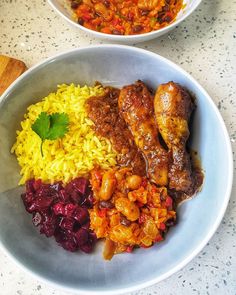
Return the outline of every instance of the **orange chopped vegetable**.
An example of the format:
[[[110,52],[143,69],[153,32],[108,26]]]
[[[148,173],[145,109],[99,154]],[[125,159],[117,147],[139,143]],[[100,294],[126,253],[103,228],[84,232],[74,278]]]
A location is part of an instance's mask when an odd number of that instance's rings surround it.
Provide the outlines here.
[[[159,187],[149,182],[146,178],[131,174],[131,169],[127,168],[118,170],[113,169],[106,171],[96,169],[91,172],[91,185],[93,190],[97,190],[95,206],[90,211],[90,227],[96,234],[98,238],[105,238],[106,240],[104,251],[104,259],[111,259],[115,253],[130,252],[136,247],[148,248],[155,243],[163,240],[164,236],[170,225],[174,225],[176,218],[176,213],[173,209],[173,199],[169,196],[166,187]],[[112,186],[109,189],[109,194],[106,194],[106,199],[100,192],[103,188],[103,179]],[[96,181],[99,177],[100,181]]]
[[[71,6],[78,18],[78,23],[93,30],[108,34],[123,35],[129,35],[145,33],[162,28],[173,22],[179,12],[183,7],[183,0],[128,0],[124,1],[114,0],[71,0]]]

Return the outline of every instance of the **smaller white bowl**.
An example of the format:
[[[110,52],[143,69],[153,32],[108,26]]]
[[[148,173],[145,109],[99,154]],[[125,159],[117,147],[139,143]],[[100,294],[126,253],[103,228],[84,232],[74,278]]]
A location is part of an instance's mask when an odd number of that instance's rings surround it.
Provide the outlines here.
[[[131,44],[147,41],[159,37],[173,29],[192,13],[198,6],[201,2],[201,0],[185,0],[183,1],[185,5],[184,9],[180,11],[176,18],[174,22],[167,26],[159,30],[154,31],[147,33],[135,35],[117,35],[107,34],[91,30],[86,28],[79,24],[73,19],[72,12],[68,4],[69,0],[48,0],[48,2],[56,12],[72,25],[89,34],[94,37],[101,39],[108,40],[113,42]]]

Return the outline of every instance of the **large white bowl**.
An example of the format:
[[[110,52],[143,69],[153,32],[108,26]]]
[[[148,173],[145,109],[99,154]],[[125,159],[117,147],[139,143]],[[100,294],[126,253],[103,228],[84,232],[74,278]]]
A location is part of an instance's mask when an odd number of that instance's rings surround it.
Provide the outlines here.
[[[74,19],[70,8],[68,4],[70,0],[48,0],[48,2],[56,12],[72,25],[94,37],[114,42],[121,43],[132,44],[146,41],[157,38],[173,29],[194,11],[198,6],[201,2],[201,0],[184,0],[185,7],[180,11],[176,18],[174,22],[167,26],[159,30],[143,34],[135,35],[122,36],[118,35],[107,34],[99,32],[94,31],[86,28],[78,24]]]
[[[0,194],[0,245],[12,258],[31,273],[44,280],[74,292],[83,292],[101,294],[112,294],[132,291],[161,281],[180,269],[196,256],[214,234],[222,219],[226,209],[230,195],[232,183],[232,158],[231,147],[227,131],[221,116],[212,100],[203,88],[188,74],[179,67],[162,57],[144,50],[120,45],[105,45],[101,46],[78,49],[57,55],[32,68],[20,77],[3,95],[0,102],[0,161],[1,165],[0,176],[0,193],[15,187],[19,178],[19,168],[14,157],[9,151],[15,139],[15,131],[19,126],[28,105],[41,99],[51,91],[55,91],[57,84],[74,82],[82,84],[93,84],[96,80],[108,85],[121,86],[141,79],[154,89],[161,83],[172,80],[181,84],[194,94],[196,98],[197,108],[194,118],[192,148],[199,152],[201,159],[202,166],[205,172],[205,178],[202,190],[195,198],[181,205],[178,211],[178,224],[170,230],[165,241],[148,249],[140,249],[131,254],[117,255],[109,262],[103,260],[101,252],[102,242],[97,248],[95,253],[88,255],[81,253],[71,253],[67,252],[57,245],[54,240],[41,236],[32,224],[30,215],[26,213],[20,197],[17,193],[13,196],[8,192]]]

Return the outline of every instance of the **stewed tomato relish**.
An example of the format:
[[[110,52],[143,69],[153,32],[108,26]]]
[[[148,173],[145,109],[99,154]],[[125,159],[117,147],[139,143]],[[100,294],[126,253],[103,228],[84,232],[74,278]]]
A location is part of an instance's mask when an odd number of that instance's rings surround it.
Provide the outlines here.
[[[71,2],[71,6],[75,13],[79,24],[89,29],[104,33],[118,35],[129,35],[147,33],[165,27],[173,21],[183,6],[183,0],[73,0]]]

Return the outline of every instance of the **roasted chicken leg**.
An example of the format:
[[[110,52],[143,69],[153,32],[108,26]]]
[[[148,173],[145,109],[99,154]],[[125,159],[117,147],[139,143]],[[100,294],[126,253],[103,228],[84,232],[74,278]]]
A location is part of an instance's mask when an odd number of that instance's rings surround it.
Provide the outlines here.
[[[161,186],[164,186],[168,184],[168,155],[165,149],[161,145],[158,139],[158,132],[154,118],[154,114],[153,97],[145,85],[142,81],[137,81],[135,84],[129,85],[122,88],[119,96],[118,103],[120,112],[130,129],[138,148],[142,151],[147,163],[147,169],[148,175],[152,181]]]
[[[186,150],[186,142],[189,136],[188,122],[191,114],[195,106],[188,92],[184,90],[181,86],[173,82],[169,82],[159,86],[156,92],[154,100],[154,106],[156,119],[159,130],[171,154],[171,161],[169,169],[169,188],[188,193],[190,191],[192,183],[192,174],[190,156]]]

